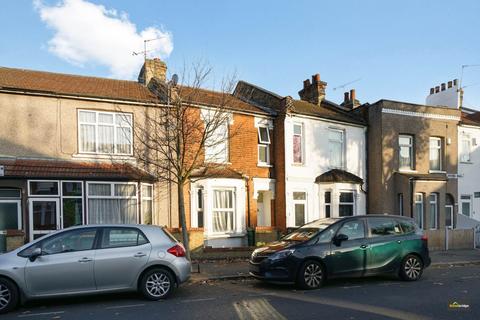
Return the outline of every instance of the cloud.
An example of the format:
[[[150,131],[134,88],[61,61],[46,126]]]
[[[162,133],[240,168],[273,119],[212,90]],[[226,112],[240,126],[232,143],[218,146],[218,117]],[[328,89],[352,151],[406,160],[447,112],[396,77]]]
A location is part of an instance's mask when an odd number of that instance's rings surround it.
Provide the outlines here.
[[[152,26],[139,31],[124,12],[119,13],[114,9],[108,9],[101,5],[97,5],[84,0],[64,0],[55,5],[50,6],[46,5],[40,0],[34,0],[34,6],[38,11],[42,21],[55,32],[53,36],[48,43],[48,50],[59,57],[75,65],[82,66],[89,64],[103,65],[109,69],[112,77],[124,79],[131,79],[137,76],[143,62],[143,55],[132,56],[133,51],[143,51],[143,39],[159,39],[148,43],[148,55],[163,58],[168,57],[173,49],[173,41],[171,33]]]

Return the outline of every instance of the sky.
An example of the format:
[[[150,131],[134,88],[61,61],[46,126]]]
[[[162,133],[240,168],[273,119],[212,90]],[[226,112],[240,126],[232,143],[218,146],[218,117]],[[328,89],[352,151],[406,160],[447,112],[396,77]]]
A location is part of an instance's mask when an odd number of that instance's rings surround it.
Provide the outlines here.
[[[260,86],[284,96],[289,95],[297,99],[304,80],[318,72],[327,84],[327,99],[340,103],[343,99],[343,92],[355,87],[359,101],[372,103],[380,99],[389,99],[423,104],[430,88],[461,76],[461,65],[480,65],[480,1],[409,0],[395,1],[373,0],[299,1],[279,0],[205,1],[88,0],[20,0],[14,1],[0,0],[0,66],[123,79],[136,79],[143,60],[142,55],[131,55],[143,50],[143,39],[157,39],[148,43],[149,57],[159,57],[168,64],[168,76],[183,72],[186,66],[200,63],[212,66],[213,74],[207,86],[218,87],[222,80],[232,76]],[[480,109],[480,66],[464,67],[465,106]]]

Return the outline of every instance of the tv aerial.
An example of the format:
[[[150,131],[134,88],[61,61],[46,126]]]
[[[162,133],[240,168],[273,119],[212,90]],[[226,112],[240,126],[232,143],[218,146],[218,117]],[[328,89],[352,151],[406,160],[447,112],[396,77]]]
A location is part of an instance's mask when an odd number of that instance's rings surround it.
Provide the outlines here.
[[[352,81],[348,82],[344,84],[333,88],[332,90],[335,91],[339,89],[343,89],[347,86],[351,84],[355,83],[361,80],[361,78],[357,78],[359,79],[356,79]]]
[[[150,42],[158,40],[166,37],[167,36],[163,36],[159,37],[151,39],[145,39],[143,40],[144,44],[144,50],[142,51],[136,52],[132,52],[132,55],[135,56],[143,54],[144,56],[144,60],[148,59],[147,58],[147,53],[152,51],[154,50],[147,50],[147,43]]]

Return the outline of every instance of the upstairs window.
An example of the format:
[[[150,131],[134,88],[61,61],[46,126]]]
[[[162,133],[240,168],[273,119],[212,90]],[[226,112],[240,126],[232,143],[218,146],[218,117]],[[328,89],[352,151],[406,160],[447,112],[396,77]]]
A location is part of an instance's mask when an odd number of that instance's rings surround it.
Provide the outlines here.
[[[133,139],[132,132],[132,114],[92,111],[80,110],[78,114],[78,125],[79,147],[80,153],[115,154],[132,155],[132,143]]]
[[[268,127],[258,127],[258,163],[262,165],[269,165],[270,163],[270,145],[271,143],[270,138],[269,131]]]
[[[304,150],[303,143],[303,125],[301,124],[294,124],[293,127],[293,163],[296,164],[301,164],[304,162],[303,155]]]
[[[224,163],[228,162],[228,124],[226,120],[222,123],[215,124],[216,127],[211,129],[213,130],[208,136],[205,142],[205,162],[216,163]]]
[[[344,168],[344,163],[345,156],[344,154],[345,150],[344,145],[344,131],[335,129],[329,129],[329,133],[328,137],[329,141],[329,159],[331,168]]]
[[[399,138],[399,169],[402,170],[413,170],[413,137],[408,135],[400,135]]]
[[[435,170],[437,171],[442,170],[442,142],[441,138],[435,137],[431,137],[430,140],[429,144],[430,154],[430,170]]]
[[[467,134],[463,133],[461,136],[460,147],[460,162],[470,162],[471,160],[471,147],[472,149],[471,137]]]

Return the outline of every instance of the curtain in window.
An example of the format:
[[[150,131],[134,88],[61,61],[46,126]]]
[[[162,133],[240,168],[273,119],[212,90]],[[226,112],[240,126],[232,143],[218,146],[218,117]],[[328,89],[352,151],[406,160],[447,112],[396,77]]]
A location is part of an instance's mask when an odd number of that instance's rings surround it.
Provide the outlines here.
[[[301,146],[302,140],[301,142],[302,139],[300,135],[294,135],[293,138],[293,159],[294,163],[301,163],[302,161],[302,144]]]
[[[335,141],[331,141],[329,142],[330,160],[330,165],[331,167],[340,168],[342,167],[342,143]]]
[[[137,223],[137,199],[88,199],[88,210],[89,224],[132,224]]]
[[[80,151],[83,152],[95,152],[95,125],[80,124]]]
[[[91,183],[89,184],[88,185],[88,195],[93,196],[111,196],[111,185],[109,184]]]
[[[205,159],[212,162],[221,163],[227,162],[228,158],[228,126],[226,122],[224,124],[218,125],[215,129],[206,140],[205,145]]]
[[[233,231],[233,192],[230,190],[214,190],[214,199],[213,222],[213,232],[226,232]]]
[[[113,153],[114,151],[114,128],[113,126],[109,126],[99,125],[98,128],[98,152],[105,153]]]
[[[117,127],[117,140],[116,144],[117,149],[116,153],[126,154],[130,154],[131,152],[131,140],[130,142],[131,136],[131,130],[130,128],[122,127]]]

